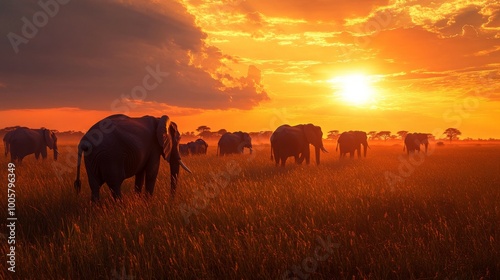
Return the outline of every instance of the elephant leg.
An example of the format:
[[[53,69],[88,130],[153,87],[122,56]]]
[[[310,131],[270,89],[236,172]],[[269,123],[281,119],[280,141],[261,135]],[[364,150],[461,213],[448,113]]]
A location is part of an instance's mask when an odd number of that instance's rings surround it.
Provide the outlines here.
[[[100,197],[99,192],[100,192],[100,188],[102,184],[97,179],[90,176],[88,176],[89,183],[91,190],[91,200],[94,204],[94,202],[98,202]]]
[[[349,153],[350,155],[351,160],[353,157],[354,159],[355,151],[352,151]]]
[[[145,171],[143,170],[136,174],[135,179],[135,192],[137,193],[141,193],[143,185],[144,185],[145,177]]]
[[[285,165],[287,158],[286,156],[282,156],[281,159],[281,167],[285,167]]]
[[[40,155],[40,153],[38,152],[36,152],[35,155],[36,160],[38,160]]]
[[[156,181],[160,163],[160,159],[159,157],[155,159],[150,159],[149,163],[146,165],[145,170],[145,185],[146,193],[150,195],[154,194],[153,193]]]
[[[109,186],[111,190],[112,196],[114,199],[115,200],[120,200],[122,198],[121,187],[121,182],[114,182],[110,184],[107,185]]]

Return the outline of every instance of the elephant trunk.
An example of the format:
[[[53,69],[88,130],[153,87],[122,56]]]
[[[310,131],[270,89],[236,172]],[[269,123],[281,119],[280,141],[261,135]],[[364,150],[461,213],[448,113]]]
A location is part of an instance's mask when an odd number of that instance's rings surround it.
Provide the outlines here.
[[[57,143],[54,143],[53,151],[54,155],[54,160],[56,160],[57,162],[59,152],[58,151]]]
[[[318,166],[320,163],[320,149],[322,148],[318,147],[315,147],[315,151],[316,163]]]
[[[174,152],[178,149],[174,148],[171,153],[170,158],[169,164],[170,166],[170,172],[171,190],[171,194],[172,198],[175,195],[180,165],[181,162],[180,157],[178,152]]]

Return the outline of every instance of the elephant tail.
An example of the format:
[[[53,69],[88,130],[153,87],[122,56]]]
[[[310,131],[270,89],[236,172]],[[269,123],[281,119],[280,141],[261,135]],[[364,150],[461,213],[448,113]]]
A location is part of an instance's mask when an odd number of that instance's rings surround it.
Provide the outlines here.
[[[81,189],[80,170],[82,155],[82,151],[87,151],[88,149],[88,147],[81,143],[80,144],[78,147],[78,153],[77,166],[77,170],[76,179],[74,183],[74,187],[77,193],[79,193]]]
[[[403,146],[403,151],[405,151],[406,146],[406,142]]]
[[[219,153],[220,145],[217,146],[216,156],[219,156]]]
[[[273,145],[271,145],[271,158],[270,156],[272,162],[273,159],[274,161],[273,154]]]
[[[336,150],[334,151],[338,151],[338,149],[339,143],[337,141]]]

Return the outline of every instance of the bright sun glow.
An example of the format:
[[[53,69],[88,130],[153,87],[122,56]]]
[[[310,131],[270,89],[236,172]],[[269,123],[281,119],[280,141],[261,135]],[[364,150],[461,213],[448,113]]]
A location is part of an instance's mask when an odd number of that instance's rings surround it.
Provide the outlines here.
[[[368,103],[373,97],[374,92],[369,79],[367,76],[359,74],[355,74],[351,75],[341,76],[330,80],[339,91],[341,98],[346,102],[357,105],[363,105]]]

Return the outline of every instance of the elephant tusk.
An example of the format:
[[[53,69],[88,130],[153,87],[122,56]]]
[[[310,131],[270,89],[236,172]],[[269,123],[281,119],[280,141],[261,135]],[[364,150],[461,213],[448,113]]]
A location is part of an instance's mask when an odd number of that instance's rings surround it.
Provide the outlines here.
[[[328,151],[323,147],[321,147],[321,149],[323,152],[328,153]]]
[[[183,160],[179,160],[179,163],[181,167],[185,170],[190,173],[192,173],[190,169],[181,161]]]

